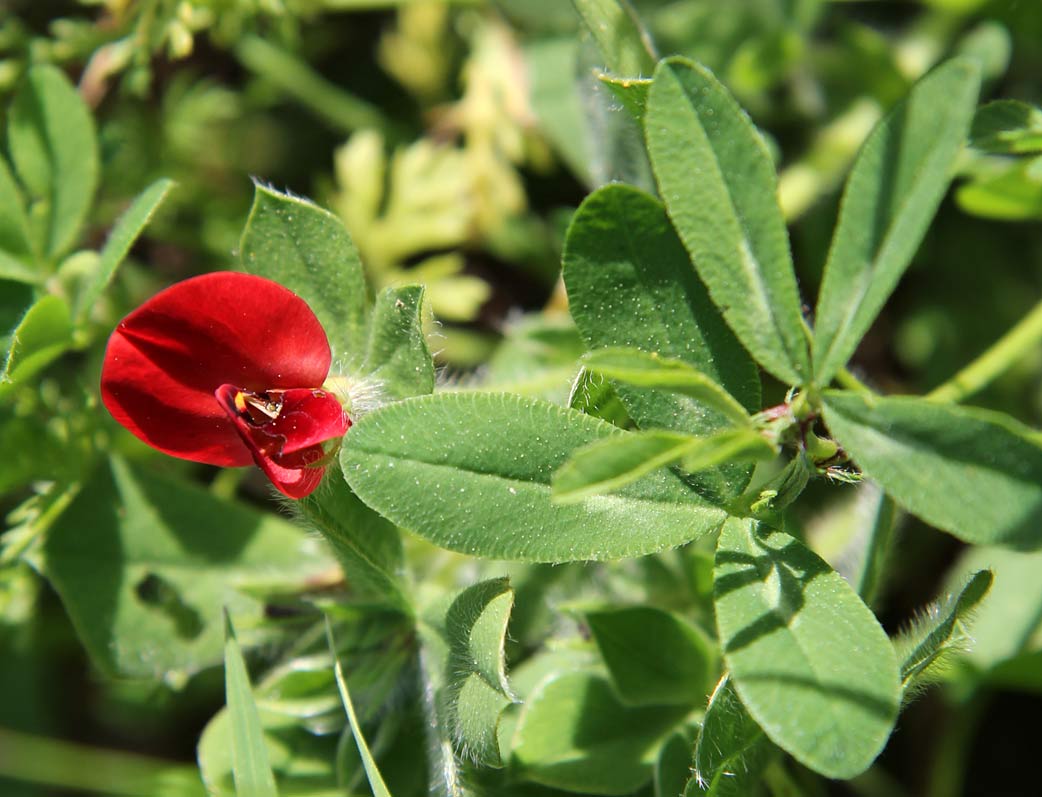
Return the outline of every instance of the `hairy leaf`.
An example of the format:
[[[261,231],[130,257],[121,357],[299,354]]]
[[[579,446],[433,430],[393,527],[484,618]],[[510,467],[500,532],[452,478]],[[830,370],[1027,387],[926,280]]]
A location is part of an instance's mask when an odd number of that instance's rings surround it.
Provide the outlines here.
[[[989,570],[975,572],[958,593],[949,595],[941,602],[931,607],[908,629],[894,642],[901,667],[902,683],[905,693],[929,677],[929,670],[966,642],[960,642],[961,625],[967,621],[968,616],[986,595],[993,581],[993,575]]]
[[[911,397],[873,398],[832,390],[825,395],[825,418],[831,432],[867,475],[876,480],[902,507],[929,523],[968,542],[982,544],[996,543],[1032,549],[1042,544],[1042,449],[1034,432],[1006,415],[976,409],[951,406]]]
[[[445,393],[401,401],[363,416],[347,435],[340,455],[345,477],[361,499],[394,522],[446,548],[485,557],[530,561],[556,562],[631,556],[668,548],[713,530],[727,517],[724,511],[703,499],[672,472],[653,473],[614,495],[593,497],[580,504],[558,505],[551,502],[551,476],[577,447],[623,432],[603,421],[541,401],[503,394]]]
[[[733,519],[725,525],[717,546],[714,593],[717,624],[725,660],[742,703],[771,740],[808,767],[830,778],[850,778],[865,770],[880,752],[896,721],[900,691],[899,672],[892,645],[871,611],[864,605],[844,579],[796,539],[746,519]]]
[[[655,65],[655,56],[649,35],[643,28],[632,7],[626,0],[573,0],[573,4],[597,43],[608,69],[617,75],[628,76],[651,75]]]
[[[908,96],[880,121],[863,146],[847,182],[817,304],[814,339],[814,375],[819,384],[827,384],[850,357],[896,285],[915,252],[949,184],[956,158],[968,133],[979,90],[980,76],[975,60],[957,57],[934,70],[915,85]]]
[[[368,290],[359,256],[347,231],[336,216],[304,199],[281,193],[257,183],[253,206],[240,244],[241,260],[244,270],[275,281],[292,290],[305,300],[322,323],[329,338],[334,358],[344,358],[347,365],[358,365],[364,357],[369,307]]]
[[[685,470],[693,473],[729,463],[771,458],[775,453],[774,449],[758,432],[748,428],[732,428],[701,437],[672,432],[653,430],[616,435],[590,444],[576,451],[554,475],[552,484],[554,501],[562,503],[581,501],[592,496],[616,491],[658,469],[681,461]]]
[[[709,701],[694,751],[694,775],[685,792],[685,796],[707,794],[716,797],[737,797],[748,793],[753,788],[763,767],[770,745],[761,729],[752,718],[740,700],[730,676],[724,676],[717,685]]]
[[[652,165],[670,218],[718,308],[745,347],[764,368],[786,384],[800,384],[810,379],[810,358],[785,224],[776,198],[777,179],[772,162],[761,135],[722,84],[704,67],[682,58],[670,58],[659,63],[648,97],[645,128]]]
[[[367,352],[363,370],[378,381],[380,390],[390,398],[399,399],[433,392],[435,380],[434,366],[423,331],[421,312],[424,292],[421,285],[387,288],[378,298],[374,306]]]

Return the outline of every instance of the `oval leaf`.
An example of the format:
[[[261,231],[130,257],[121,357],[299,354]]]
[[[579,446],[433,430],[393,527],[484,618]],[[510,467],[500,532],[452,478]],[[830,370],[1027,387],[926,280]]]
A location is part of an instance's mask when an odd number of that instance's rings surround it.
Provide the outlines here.
[[[51,65],[36,65],[29,70],[26,82],[15,97],[8,118],[8,137],[10,154],[15,170],[32,197],[47,203],[47,221],[42,248],[47,256],[55,260],[74,245],[91,204],[98,179],[98,155],[94,122],[86,105],[60,69]]]
[[[653,169],[668,212],[702,279],[736,335],[764,368],[787,384],[799,384],[810,378],[810,358],[785,224],[776,199],[777,179],[769,153],[758,131],[730,94],[706,68],[682,58],[670,58],[659,64],[648,97],[645,128]]]
[[[656,750],[661,739],[687,711],[688,707],[625,707],[619,701],[607,680],[595,674],[579,671],[545,680],[526,701],[514,738],[514,764],[524,779],[569,791],[602,795],[629,795],[651,780]]]
[[[325,328],[335,357],[344,358],[352,365],[358,364],[365,355],[367,321],[369,310],[369,295],[360,258],[348,233],[340,219],[307,200],[277,192],[257,183],[253,204],[240,246],[242,266],[247,272],[268,278],[292,290],[307,302]]]
[[[690,705],[703,703],[717,665],[717,653],[703,632],[672,613],[649,606],[634,606],[621,608],[586,611],[584,615],[621,699],[627,705]]]
[[[592,193],[578,208],[568,231],[563,258],[563,276],[568,292],[570,310],[584,339],[591,348],[630,347],[685,362],[736,398],[747,411],[760,410],[760,387],[756,368],[722,319],[697,275],[660,202],[633,187],[612,184]],[[707,411],[705,405],[686,397],[620,386],[618,393],[636,422],[643,427],[653,426],[687,432],[708,432],[724,426],[725,420]]]
[[[825,420],[831,432],[859,466],[904,508],[927,522],[968,542],[982,544],[996,543],[1023,548],[1035,548],[1042,544],[1042,450],[1033,431],[1004,415],[976,409],[944,405],[913,397],[870,398],[833,390],[825,395]]]
[[[479,583],[465,590],[452,602],[444,616],[444,632],[448,645],[446,673],[445,702],[450,730],[456,744],[464,756],[487,766],[502,767],[496,729],[503,709],[514,700],[506,678],[504,645],[514,599],[514,593],[505,577]]]
[[[914,254],[950,182],[954,165],[967,135],[979,92],[980,76],[975,60],[957,57],[931,72],[914,86],[908,96],[880,121],[861,149],[845,189],[817,303],[814,339],[814,374],[819,384],[827,384],[853,353],[897,283]]]
[[[615,495],[593,497],[580,504],[563,506],[551,503],[551,476],[575,449],[622,431],[607,423],[545,402],[506,394],[448,393],[400,401],[362,417],[346,436],[341,456],[345,478],[362,500],[393,521],[446,548],[480,556],[517,560],[555,562],[635,556],[672,547],[711,531],[726,518],[725,511],[708,503],[671,472],[653,473]]]
[[[781,532],[769,530],[748,519],[733,519],[723,526],[716,553],[714,599],[718,630],[726,661],[742,703],[771,740],[808,767],[830,778],[851,778],[867,768],[882,749],[894,725],[899,704],[900,680],[894,649],[878,621],[843,578],[797,540]]]

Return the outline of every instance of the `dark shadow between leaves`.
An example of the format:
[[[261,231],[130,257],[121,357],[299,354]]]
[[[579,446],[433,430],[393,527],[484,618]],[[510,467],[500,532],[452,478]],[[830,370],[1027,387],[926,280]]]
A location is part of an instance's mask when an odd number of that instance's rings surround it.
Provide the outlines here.
[[[184,601],[177,587],[158,574],[149,573],[135,584],[135,594],[142,603],[165,615],[173,624],[178,637],[187,641],[197,638],[203,631],[204,621],[198,612]]]
[[[717,564],[731,564],[748,565],[745,569],[718,577],[714,583],[714,595],[717,600],[733,591],[747,587],[758,582],[765,582],[773,573],[778,583],[778,602],[773,608],[734,634],[724,642],[724,653],[733,653],[777,630],[791,624],[805,605],[805,591],[814,579],[830,572],[829,566],[797,542],[787,537],[790,541],[778,549],[770,545],[769,540],[776,534],[770,530],[752,533],[752,540],[763,553],[758,556],[734,551],[718,550],[716,557]]]

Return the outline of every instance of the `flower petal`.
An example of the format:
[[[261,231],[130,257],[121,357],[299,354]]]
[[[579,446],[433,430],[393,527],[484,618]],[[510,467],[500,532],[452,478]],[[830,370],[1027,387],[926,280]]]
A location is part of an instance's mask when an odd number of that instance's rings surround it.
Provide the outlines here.
[[[233,272],[215,272],[178,283],[156,295],[124,319],[111,336],[104,360],[101,384],[103,402],[117,420],[149,445],[177,457],[224,466],[249,464],[252,455],[241,440],[231,420],[213,397],[220,385],[232,382],[251,391],[320,386],[328,375],[331,359],[328,341],[319,321],[304,301],[284,287],[264,278]]]
[[[280,492],[290,498],[299,499],[306,497],[318,487],[325,473],[325,466],[315,466],[299,468],[284,468],[269,458],[256,458],[256,463],[263,471]],[[319,445],[314,453],[316,461],[325,455]]]
[[[300,388],[281,391],[247,391],[226,383],[215,391],[216,403],[223,408],[252,457],[280,491],[292,498],[301,498],[315,489],[322,478],[325,468],[317,464],[327,455],[321,443],[342,437],[351,424],[337,399],[325,390]]]

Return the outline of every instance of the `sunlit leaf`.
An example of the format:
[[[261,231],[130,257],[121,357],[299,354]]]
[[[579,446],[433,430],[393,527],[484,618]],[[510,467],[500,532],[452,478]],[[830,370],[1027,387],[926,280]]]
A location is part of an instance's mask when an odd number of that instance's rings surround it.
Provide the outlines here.
[[[743,345],[764,368],[787,384],[799,384],[810,378],[810,357],[785,225],[776,197],[777,179],[770,155],[759,133],[731,95],[706,68],[680,57],[660,61],[650,90],[644,124],[653,167],[668,214],[717,306]]]
[[[725,524],[717,546],[714,591],[716,619],[725,659],[743,706],[772,741],[808,767],[830,778],[849,778],[865,770],[881,751],[896,721],[900,692],[899,672],[893,647],[877,620],[844,579],[795,538],[744,519],[734,519]]]
[[[551,477],[576,448],[621,432],[616,426],[545,402],[505,394],[444,393],[397,402],[363,416],[345,437],[341,458],[345,477],[362,500],[394,522],[442,546],[474,555],[515,560],[556,562],[631,556],[671,547],[717,528],[727,514],[690,489],[677,475],[665,471],[651,474],[613,495],[593,497],[579,504],[558,505],[551,502]]]
[[[915,84],[908,96],[880,121],[861,149],[846,186],[816,308],[814,340],[815,380],[826,385],[853,353],[897,283],[912,258],[948,186],[956,159],[966,138],[979,92],[980,76],[975,60],[963,57],[950,60]]]
[[[997,543],[1020,547],[1036,547],[1042,544],[1042,449],[1034,432],[1006,415],[983,410],[946,405],[911,397],[870,398],[833,390],[825,397],[825,418],[831,432],[867,475],[876,480],[901,506],[931,524],[966,541],[980,544]]]

